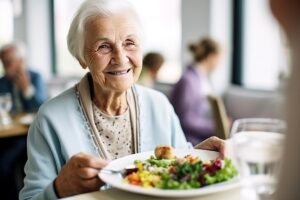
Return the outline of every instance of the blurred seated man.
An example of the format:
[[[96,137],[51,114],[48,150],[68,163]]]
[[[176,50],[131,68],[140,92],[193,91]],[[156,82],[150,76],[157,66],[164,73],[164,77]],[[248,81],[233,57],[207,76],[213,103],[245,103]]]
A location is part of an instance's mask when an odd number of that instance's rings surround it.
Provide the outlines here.
[[[36,111],[45,99],[44,84],[40,75],[37,73],[27,69],[25,61],[25,47],[21,44],[12,43],[4,45],[0,49],[0,58],[4,68],[4,76],[0,78],[0,93],[10,93],[12,96],[13,105],[12,112],[32,112]],[[26,136],[21,136],[17,137],[0,138],[0,187],[1,199],[18,199],[18,192],[22,186],[20,183],[22,176],[21,170],[17,170],[23,168],[26,160]]]
[[[12,112],[31,112],[36,111],[45,99],[45,95],[44,84],[40,75],[37,73],[27,69],[26,65],[25,52],[25,48],[22,44],[14,43],[10,43],[3,46],[0,50],[0,58],[2,63],[4,67],[4,76],[0,80],[0,93],[11,93],[13,102]]]
[[[156,80],[159,69],[160,69],[164,62],[164,58],[161,54],[153,52],[149,52],[151,53],[146,54],[144,58],[143,59],[143,66],[140,78],[139,79],[139,84],[149,87],[153,88]]]

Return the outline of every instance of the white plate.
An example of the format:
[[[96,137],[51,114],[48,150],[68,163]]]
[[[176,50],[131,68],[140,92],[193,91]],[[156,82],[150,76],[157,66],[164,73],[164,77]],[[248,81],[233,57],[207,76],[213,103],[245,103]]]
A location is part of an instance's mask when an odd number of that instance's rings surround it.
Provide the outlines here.
[[[33,121],[35,117],[35,114],[27,114],[19,118],[18,122],[19,120],[19,124],[20,123],[24,125],[30,125]]]
[[[100,171],[99,176],[103,181],[112,186],[119,189],[126,191],[153,196],[166,197],[190,197],[194,196],[207,195],[207,194],[219,192],[232,189],[238,187],[240,183],[239,182],[238,178],[234,178],[226,182],[216,184],[197,189],[181,190],[167,190],[152,188],[145,188],[138,186],[130,185],[124,182],[122,177],[118,174],[111,174]],[[155,155],[153,151],[146,152],[130,155],[122,158],[111,161],[105,168],[110,169],[119,170],[123,169],[127,166],[133,164],[134,160],[147,160],[151,155]],[[212,151],[189,149],[183,150],[175,150],[175,155],[178,157],[182,157],[188,154],[199,156],[203,161],[208,160],[215,159],[218,155],[218,153]]]

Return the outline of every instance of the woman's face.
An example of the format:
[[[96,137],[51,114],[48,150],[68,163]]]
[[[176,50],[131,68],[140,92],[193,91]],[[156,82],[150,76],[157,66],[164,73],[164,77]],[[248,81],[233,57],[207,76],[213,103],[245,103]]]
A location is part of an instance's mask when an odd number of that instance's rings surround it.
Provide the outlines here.
[[[5,72],[5,75],[10,79],[14,79],[18,74],[21,69],[22,71],[23,63],[23,59],[18,56],[15,48],[12,47],[5,50],[1,53],[1,58],[0,58],[3,64]]]
[[[219,53],[212,53],[214,54],[210,54],[207,59],[208,59],[209,70],[210,72],[214,70],[218,65],[219,63],[220,57]]]
[[[94,84],[104,90],[110,92],[123,92],[130,88],[138,78],[140,74],[142,66],[142,60],[141,39],[138,25],[132,16],[128,14],[121,14],[108,17],[94,17],[88,21],[85,27],[85,39],[84,56],[85,62],[81,63],[84,68],[88,67],[93,78]]]

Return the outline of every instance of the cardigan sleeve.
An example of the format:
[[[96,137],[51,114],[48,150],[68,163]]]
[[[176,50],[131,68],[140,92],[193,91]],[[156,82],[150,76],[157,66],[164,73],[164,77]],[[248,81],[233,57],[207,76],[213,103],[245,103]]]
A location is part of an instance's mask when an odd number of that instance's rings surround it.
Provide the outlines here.
[[[24,187],[21,191],[19,195],[19,199],[24,200],[32,199],[33,200],[48,200],[57,199],[54,189],[53,182],[56,177],[57,177],[59,165],[57,164],[59,161],[57,153],[58,143],[53,136],[49,133],[54,129],[48,124],[46,119],[42,118],[34,121],[29,131],[28,137],[28,141],[27,150],[28,158],[27,162],[25,166],[25,172],[26,176],[24,180]]]
[[[171,117],[171,121],[172,125],[171,124],[172,142],[172,146],[176,148],[185,148],[192,147],[190,143],[187,142],[184,134],[181,127],[180,122],[172,106],[168,102],[170,109],[169,107]]]

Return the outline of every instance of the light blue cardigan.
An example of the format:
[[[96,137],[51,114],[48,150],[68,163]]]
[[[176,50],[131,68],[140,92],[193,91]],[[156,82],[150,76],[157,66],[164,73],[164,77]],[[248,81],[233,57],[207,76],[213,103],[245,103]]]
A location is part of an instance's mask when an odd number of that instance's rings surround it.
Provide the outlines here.
[[[54,191],[53,182],[64,164],[75,154],[82,152],[93,155],[98,156],[85,121],[76,93],[75,86],[65,92],[44,104],[40,109],[35,120],[31,126],[28,135],[28,160],[25,167],[26,176],[24,180],[24,187],[20,193],[20,199],[47,199],[51,200],[57,198]],[[166,144],[171,145],[176,148],[189,148],[177,117],[172,106],[164,95],[156,91],[140,86],[134,86],[137,93],[140,112],[140,144],[141,151],[153,150],[158,144]]]

